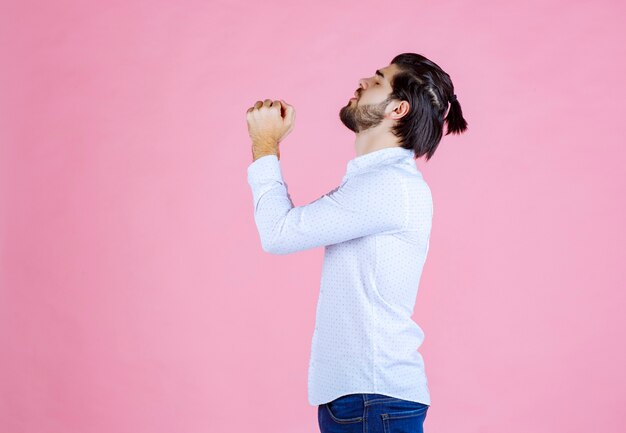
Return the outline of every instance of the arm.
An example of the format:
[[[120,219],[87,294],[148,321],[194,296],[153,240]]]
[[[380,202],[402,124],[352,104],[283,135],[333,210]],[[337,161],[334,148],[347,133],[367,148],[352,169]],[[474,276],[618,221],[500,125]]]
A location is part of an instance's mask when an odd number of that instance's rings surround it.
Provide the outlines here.
[[[377,233],[402,230],[407,225],[407,190],[402,179],[391,172],[373,171],[358,174],[348,179],[345,183],[305,206],[294,206],[281,173],[280,164],[276,155],[266,155],[254,161],[248,168],[248,181],[252,189],[254,204],[254,218],[260,237],[263,250],[275,254],[286,254],[321,246],[329,245]]]

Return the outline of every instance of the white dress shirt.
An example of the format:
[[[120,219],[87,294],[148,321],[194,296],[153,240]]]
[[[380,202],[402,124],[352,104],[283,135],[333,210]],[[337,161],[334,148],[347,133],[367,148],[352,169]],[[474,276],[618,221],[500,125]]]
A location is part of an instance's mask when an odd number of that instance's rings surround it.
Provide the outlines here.
[[[320,289],[316,312],[316,326],[313,334],[308,374],[308,398],[310,405],[316,406],[350,393],[376,393],[430,405],[430,396],[423,359],[418,350],[424,339],[423,330],[411,319],[424,263],[428,252],[433,210],[431,191],[416,166],[412,150],[399,147],[389,147],[358,156],[348,161],[346,173],[340,185],[313,202],[302,206],[294,206],[281,173],[280,162],[276,155],[266,155],[251,163],[247,171],[254,202],[254,217],[263,250],[275,254],[287,254],[321,246],[325,247]]]

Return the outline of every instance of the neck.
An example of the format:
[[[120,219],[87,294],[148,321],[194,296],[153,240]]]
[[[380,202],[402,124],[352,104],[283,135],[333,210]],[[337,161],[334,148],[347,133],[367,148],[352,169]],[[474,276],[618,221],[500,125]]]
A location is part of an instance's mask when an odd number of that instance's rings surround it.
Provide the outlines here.
[[[393,147],[399,147],[400,143],[398,137],[394,136],[388,129],[383,130],[379,127],[383,124],[358,133],[356,133],[355,146],[356,155],[359,156],[384,148]]]

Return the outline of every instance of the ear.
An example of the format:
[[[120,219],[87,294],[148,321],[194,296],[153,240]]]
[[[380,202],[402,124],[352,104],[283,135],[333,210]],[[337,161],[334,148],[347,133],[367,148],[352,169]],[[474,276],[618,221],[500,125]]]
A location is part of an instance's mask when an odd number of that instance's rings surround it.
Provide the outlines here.
[[[398,104],[393,110],[391,113],[391,117],[394,119],[399,119],[403,117],[409,112],[410,106],[408,102],[408,101],[403,100],[398,103]]]

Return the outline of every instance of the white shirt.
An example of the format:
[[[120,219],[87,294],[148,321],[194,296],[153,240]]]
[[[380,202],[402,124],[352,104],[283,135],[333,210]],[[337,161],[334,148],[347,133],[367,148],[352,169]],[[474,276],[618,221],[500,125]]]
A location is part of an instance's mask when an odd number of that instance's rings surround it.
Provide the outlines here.
[[[431,191],[416,166],[412,150],[399,147],[389,147],[358,156],[349,161],[341,185],[309,204],[294,207],[281,173],[280,162],[276,155],[266,155],[251,163],[247,171],[254,201],[254,216],[263,250],[275,254],[287,254],[325,245],[324,257],[308,375],[308,397],[310,405],[316,406],[350,393],[376,393],[430,405],[430,397],[423,358],[418,350],[424,339],[423,330],[411,319],[424,263],[428,252],[433,210]]]

